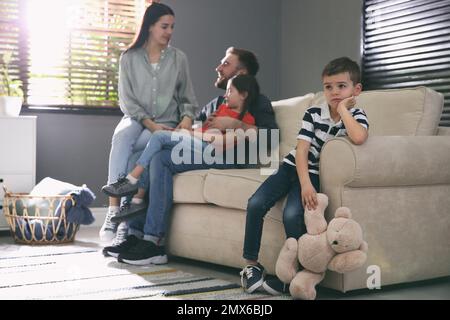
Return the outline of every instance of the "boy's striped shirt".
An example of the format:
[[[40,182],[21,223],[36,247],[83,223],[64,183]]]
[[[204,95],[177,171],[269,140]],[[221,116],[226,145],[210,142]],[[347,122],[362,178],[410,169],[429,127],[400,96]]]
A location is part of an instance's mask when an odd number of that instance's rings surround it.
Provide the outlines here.
[[[321,150],[325,142],[331,138],[347,135],[347,131],[342,120],[336,123],[331,118],[328,105],[326,103],[319,106],[314,106],[307,109],[303,118],[301,128],[297,137],[297,140],[302,139],[311,143],[308,155],[308,164],[309,172],[315,174],[319,175],[319,163]],[[368,130],[369,125],[366,114],[361,108],[353,108],[349,110],[355,120]],[[291,165],[295,166],[295,159],[296,149],[294,149],[282,160]]]

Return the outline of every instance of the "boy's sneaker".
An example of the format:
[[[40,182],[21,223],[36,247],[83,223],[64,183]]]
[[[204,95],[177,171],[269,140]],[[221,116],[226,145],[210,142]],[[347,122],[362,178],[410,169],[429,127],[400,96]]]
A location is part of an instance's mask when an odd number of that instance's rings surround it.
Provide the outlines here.
[[[119,213],[118,213],[113,217],[111,219],[112,222],[117,223],[137,216],[143,214],[145,214],[147,209],[147,203],[143,202],[139,204],[133,203],[134,202],[125,201],[123,205],[120,208]]]
[[[105,220],[99,232],[99,236],[102,241],[111,241],[115,238],[117,230],[118,224],[119,223],[112,222],[112,218],[118,213],[113,211],[108,210]]]
[[[273,295],[282,295],[289,294],[289,284],[286,284],[277,278],[272,278],[274,279],[269,279],[263,282],[263,288],[269,293]]]
[[[106,185],[102,187],[102,191],[109,196],[114,197],[121,197],[130,195],[134,195],[138,190],[138,184],[133,184],[124,176],[120,176],[122,177],[119,177],[118,181],[108,185]]]
[[[115,257],[117,258],[120,254],[125,252],[131,248],[131,247],[135,246],[139,239],[134,235],[128,235],[125,240],[121,243],[117,245],[108,246],[103,249],[103,254],[105,257],[110,256]]]
[[[247,293],[251,293],[258,289],[263,284],[265,273],[264,267],[259,263],[256,265],[248,265],[240,272],[241,278],[241,284],[243,288]]]
[[[162,264],[166,264],[168,261],[168,259],[163,246],[158,246],[152,242],[140,239],[139,238],[135,245],[128,250],[119,254],[118,261],[133,265],[137,265]]]

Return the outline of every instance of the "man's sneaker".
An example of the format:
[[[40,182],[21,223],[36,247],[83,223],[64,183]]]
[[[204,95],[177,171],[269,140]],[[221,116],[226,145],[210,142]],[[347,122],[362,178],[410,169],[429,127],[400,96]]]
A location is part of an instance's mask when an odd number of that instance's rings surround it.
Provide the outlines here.
[[[269,279],[263,282],[263,288],[269,293],[273,295],[282,295],[289,294],[289,284],[286,284],[277,278],[272,278],[274,279]]]
[[[125,240],[121,243],[117,245],[108,246],[103,249],[103,253],[105,257],[110,256],[115,257],[117,258],[120,254],[125,252],[129,250],[131,247],[135,246],[139,239],[134,235],[128,235]]]
[[[121,197],[130,195],[134,195],[138,190],[138,184],[132,184],[126,177],[122,176],[120,177],[119,177],[118,181],[108,185],[106,185],[102,187],[102,191],[109,196],[114,197]]]
[[[168,259],[163,246],[158,246],[152,242],[140,239],[138,239],[137,243],[132,247],[128,250],[124,252],[119,254],[118,261],[133,265],[165,264],[168,262]]]
[[[111,219],[112,222],[117,223],[137,216],[143,214],[145,214],[147,209],[147,203],[143,202],[139,204],[133,203],[134,202],[125,201],[123,205],[120,208],[119,213],[118,213],[113,217]]]
[[[258,289],[263,284],[265,273],[264,267],[258,263],[257,265],[248,265],[240,272],[241,278],[241,284],[243,288],[247,293],[251,293]]]
[[[116,235],[117,227],[118,227],[118,223],[112,222],[112,218],[118,213],[108,210],[105,220],[99,232],[99,236],[102,241],[112,241]]]

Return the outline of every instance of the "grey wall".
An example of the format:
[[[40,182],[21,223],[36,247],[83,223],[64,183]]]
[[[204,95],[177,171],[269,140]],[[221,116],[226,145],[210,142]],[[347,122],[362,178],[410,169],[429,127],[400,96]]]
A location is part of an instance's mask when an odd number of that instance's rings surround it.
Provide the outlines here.
[[[100,188],[106,182],[111,137],[114,129],[121,117],[116,116],[85,115],[69,114],[59,114],[37,113],[37,140],[36,183],[47,176],[78,185],[86,184],[97,196],[94,206],[100,206],[106,203],[106,198],[101,193]]]
[[[360,53],[361,33],[362,0],[282,0],[281,17],[281,59],[282,63],[281,72],[281,87],[280,94],[284,98],[320,91],[322,86],[321,79],[321,72],[326,63],[335,58],[342,56],[348,56],[359,63],[361,59]]]
[[[226,49],[230,46],[234,46],[249,49],[257,54],[260,64],[260,70],[257,76],[263,92],[270,98],[278,98],[280,87],[280,59],[281,41],[280,37],[281,29],[281,2],[269,0],[229,0],[225,1],[219,0],[165,0],[164,2],[173,8],[176,16],[175,29],[171,44],[183,50],[189,58],[191,73],[197,97],[200,105],[203,105],[222,92],[214,88],[213,84],[216,78],[215,68],[223,57]]]
[[[229,46],[248,48],[257,54],[262,67],[257,77],[265,94],[276,100],[279,96],[280,60],[281,40],[279,36],[281,31],[281,7],[278,1],[264,0],[192,0],[186,1],[169,0],[163,1],[174,9],[176,16],[176,29],[171,44],[181,49],[188,55],[193,83],[199,104],[203,105],[222,92],[214,88],[213,84],[216,77],[215,68]],[[100,188],[106,182],[109,151],[112,132],[121,118],[118,116],[31,113],[38,116],[37,131],[37,182],[47,176],[76,184],[86,183],[97,196],[94,206],[107,205],[107,197],[101,193]]]

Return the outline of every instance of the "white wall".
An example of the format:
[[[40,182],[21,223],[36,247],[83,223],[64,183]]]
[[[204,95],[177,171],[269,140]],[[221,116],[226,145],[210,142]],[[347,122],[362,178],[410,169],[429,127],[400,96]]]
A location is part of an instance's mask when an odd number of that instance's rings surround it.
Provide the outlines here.
[[[282,0],[281,17],[281,86],[280,93],[283,98],[301,95],[321,90],[321,75],[323,67],[332,59],[342,56],[347,56],[360,63],[362,7],[362,0]]]

